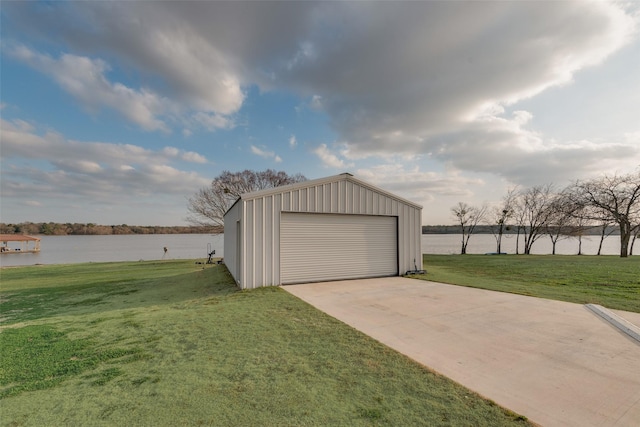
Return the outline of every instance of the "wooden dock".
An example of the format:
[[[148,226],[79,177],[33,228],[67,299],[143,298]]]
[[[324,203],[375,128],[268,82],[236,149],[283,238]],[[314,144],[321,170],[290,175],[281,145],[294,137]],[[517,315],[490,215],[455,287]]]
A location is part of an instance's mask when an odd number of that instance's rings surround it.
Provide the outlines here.
[[[40,238],[26,235],[0,234],[0,254],[5,255],[5,254],[28,253],[36,253],[40,252]]]

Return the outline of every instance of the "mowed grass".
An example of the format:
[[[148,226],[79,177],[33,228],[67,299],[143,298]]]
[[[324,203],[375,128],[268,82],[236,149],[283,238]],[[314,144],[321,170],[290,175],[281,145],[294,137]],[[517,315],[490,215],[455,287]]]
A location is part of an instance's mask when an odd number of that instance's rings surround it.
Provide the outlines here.
[[[424,255],[424,266],[428,273],[417,278],[445,283],[454,284],[584,304],[589,303],[599,304],[609,308],[636,312],[640,312],[640,257],[636,256],[625,258],[613,256],[513,255]]]
[[[421,425],[473,426],[528,425],[527,421],[420,365],[317,310],[279,288],[238,291],[224,266],[196,266],[193,261],[169,261],[41,266],[5,269],[1,270],[0,377],[0,424],[9,426],[112,425],[320,426]]]

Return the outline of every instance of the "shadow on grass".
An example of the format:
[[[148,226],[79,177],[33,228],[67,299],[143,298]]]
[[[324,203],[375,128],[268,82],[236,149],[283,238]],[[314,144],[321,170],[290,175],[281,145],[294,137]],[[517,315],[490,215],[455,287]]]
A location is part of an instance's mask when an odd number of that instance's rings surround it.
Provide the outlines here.
[[[0,392],[7,393],[3,405],[3,422],[9,425],[210,425],[463,425],[492,426],[526,424],[522,419],[441,376],[434,373],[275,286],[239,292],[224,266],[200,268],[184,263],[163,276],[155,265],[141,266],[139,271],[119,275],[128,282],[83,286],[81,282],[54,287],[56,280],[50,280],[49,289],[57,289],[59,301],[40,296],[46,291],[35,282],[26,283],[39,291],[31,295],[13,285],[13,303],[39,300],[30,315],[42,319],[31,325],[4,329],[0,334]],[[104,281],[104,275],[114,271],[112,266],[86,268],[89,282]]]
[[[95,349],[93,343],[87,339],[70,339],[67,334],[47,325],[33,325],[20,328],[4,330],[1,336],[0,357],[0,399],[28,391],[48,389],[54,387],[67,379],[97,367],[102,362],[117,362],[126,363],[145,357],[141,348],[131,348]],[[104,371],[93,374],[95,385],[104,385],[122,371],[117,368],[108,368]]]
[[[65,315],[76,315],[147,307],[157,305],[176,304],[190,300],[203,298],[215,300],[217,298],[238,292],[233,279],[224,265],[215,265],[180,274],[171,273],[165,276],[151,279],[128,279],[108,281],[103,280],[87,284],[50,286],[38,288],[30,288],[3,293],[0,299],[0,326],[7,326],[11,324]]]

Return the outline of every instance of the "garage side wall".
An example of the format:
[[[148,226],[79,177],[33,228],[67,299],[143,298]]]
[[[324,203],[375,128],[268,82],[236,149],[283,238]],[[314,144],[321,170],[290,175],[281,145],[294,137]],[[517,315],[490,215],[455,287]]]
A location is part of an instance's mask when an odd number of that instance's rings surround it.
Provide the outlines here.
[[[240,201],[236,206],[244,203],[243,223],[243,261],[241,278],[234,276],[242,289],[280,285],[280,220],[281,212],[333,213],[347,214],[397,216],[398,220],[398,271],[402,274],[416,267],[422,269],[422,260],[420,236],[421,230],[421,208],[407,204],[367,186],[344,179],[339,181],[318,184]],[[230,213],[225,216],[225,261],[229,253],[236,253],[235,249],[228,253],[227,240],[235,240],[227,237],[227,217]]]
[[[224,215],[224,258],[225,264],[235,280],[237,284],[241,285],[241,258],[240,253],[242,246],[239,231],[241,231],[241,214],[243,202],[240,200]]]

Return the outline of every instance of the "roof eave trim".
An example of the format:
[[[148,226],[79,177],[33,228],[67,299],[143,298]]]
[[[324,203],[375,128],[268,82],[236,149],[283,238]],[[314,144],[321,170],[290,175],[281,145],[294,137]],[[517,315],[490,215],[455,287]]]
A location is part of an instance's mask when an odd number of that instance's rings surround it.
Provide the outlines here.
[[[305,187],[345,180],[377,192],[400,202],[416,208],[422,210],[423,206],[396,195],[388,191],[356,178],[350,173],[345,172],[341,174],[301,182],[247,193],[241,195],[234,205],[240,200],[250,200],[262,197],[294,190]]]

